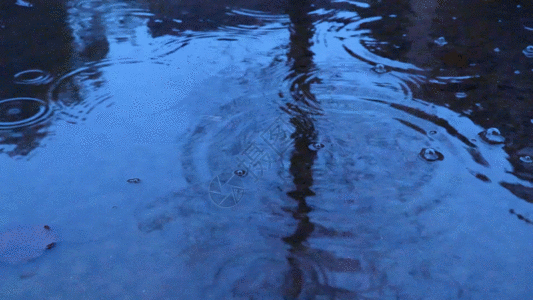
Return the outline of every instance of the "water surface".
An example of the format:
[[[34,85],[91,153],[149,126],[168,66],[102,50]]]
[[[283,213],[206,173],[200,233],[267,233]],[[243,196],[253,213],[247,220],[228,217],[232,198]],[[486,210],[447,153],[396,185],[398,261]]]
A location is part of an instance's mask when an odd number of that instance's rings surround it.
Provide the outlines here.
[[[0,66],[1,232],[15,222],[27,227],[48,224],[62,237],[51,250],[22,248],[33,243],[23,239],[15,249],[25,257],[19,264],[0,264],[0,295],[6,299],[525,299],[533,295],[531,269],[533,147],[530,143],[533,115],[530,108],[533,41],[532,5],[527,2],[501,2],[418,1],[218,1],[52,1],[46,4],[29,0],[0,4]]]

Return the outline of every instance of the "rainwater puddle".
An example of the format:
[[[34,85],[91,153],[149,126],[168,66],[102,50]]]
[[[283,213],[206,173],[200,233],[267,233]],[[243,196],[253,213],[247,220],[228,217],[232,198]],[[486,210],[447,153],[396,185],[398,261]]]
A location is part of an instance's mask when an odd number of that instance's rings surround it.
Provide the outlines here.
[[[531,6],[486,1],[465,10],[460,4],[367,1],[182,2],[170,1],[70,1],[45,4],[30,0],[7,5],[0,15],[0,30],[12,47],[0,51],[3,71],[0,81],[0,204],[0,295],[6,299],[74,299],[80,296],[95,299],[525,299],[532,294],[529,251],[533,218],[532,116],[527,100],[531,98]],[[525,36],[517,41],[509,31]]]

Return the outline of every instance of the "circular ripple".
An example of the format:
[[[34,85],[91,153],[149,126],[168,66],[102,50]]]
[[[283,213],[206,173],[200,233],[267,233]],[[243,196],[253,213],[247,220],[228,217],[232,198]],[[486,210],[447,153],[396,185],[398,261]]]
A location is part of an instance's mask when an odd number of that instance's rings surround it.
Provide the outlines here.
[[[524,55],[529,58],[533,58],[533,46],[531,45],[527,46],[523,51]]]
[[[42,85],[50,83],[54,78],[48,72],[37,69],[32,69],[30,70],[26,70],[18,73],[14,75],[14,82],[18,84],[35,85]]]
[[[18,128],[33,125],[39,123],[50,116],[51,111],[46,102],[39,99],[31,98],[12,98],[8,99],[0,100],[0,129],[7,129]]]

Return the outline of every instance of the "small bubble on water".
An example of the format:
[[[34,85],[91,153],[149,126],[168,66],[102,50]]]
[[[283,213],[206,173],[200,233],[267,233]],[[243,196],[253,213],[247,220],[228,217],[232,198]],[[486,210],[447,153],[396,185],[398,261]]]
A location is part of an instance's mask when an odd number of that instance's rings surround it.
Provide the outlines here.
[[[447,44],[447,42],[444,37],[439,37],[439,38],[434,41],[434,42],[440,46],[443,46]]]
[[[494,48],[495,53],[496,52],[500,52],[500,49],[498,48]]]
[[[308,146],[308,147],[310,150],[317,151],[323,148],[324,148],[324,144],[320,143],[313,143]]]
[[[533,163],[533,159],[529,156],[521,156],[520,159],[522,162],[530,164],[531,163]]]
[[[236,175],[240,177],[244,177],[246,175],[246,171],[241,169],[237,169],[239,170],[235,170],[234,173]]]
[[[386,67],[382,64],[377,64],[373,69],[373,71],[379,74],[382,74],[387,72],[387,71]]]
[[[425,160],[428,161],[438,161],[443,160],[444,156],[439,152],[432,148],[423,148],[420,153],[420,157]]]
[[[438,132],[434,130],[430,130],[432,131],[429,131],[430,136],[431,135],[434,135]]]
[[[460,98],[466,98],[467,96],[467,94],[463,92],[458,92],[455,94],[456,98],[462,99]]]
[[[517,74],[520,74],[520,71],[517,70],[513,73]]]
[[[523,51],[524,55],[529,58],[533,58],[533,45],[530,45],[526,47]]]
[[[490,128],[478,134],[482,139],[484,141],[490,144],[500,144],[505,142],[505,138],[501,135],[500,131],[496,128]]]

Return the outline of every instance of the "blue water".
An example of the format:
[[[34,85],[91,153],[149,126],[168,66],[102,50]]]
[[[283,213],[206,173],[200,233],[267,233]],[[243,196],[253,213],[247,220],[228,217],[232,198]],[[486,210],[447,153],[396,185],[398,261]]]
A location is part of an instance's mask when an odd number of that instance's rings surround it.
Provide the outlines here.
[[[531,88],[533,31],[532,5],[528,2],[462,1],[325,1],[224,2],[202,1],[16,1],[0,3],[0,244],[0,299],[533,299],[532,254],[533,192]],[[39,229],[32,240],[12,238],[13,223]],[[45,249],[51,240],[39,224],[47,224],[58,238],[53,248]]]

